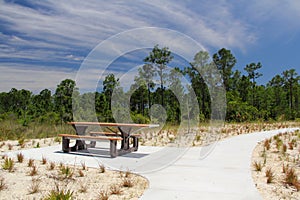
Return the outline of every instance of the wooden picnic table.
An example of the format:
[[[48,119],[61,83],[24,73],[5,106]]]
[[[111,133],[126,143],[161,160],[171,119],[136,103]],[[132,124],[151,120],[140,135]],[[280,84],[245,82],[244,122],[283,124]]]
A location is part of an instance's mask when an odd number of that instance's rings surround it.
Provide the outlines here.
[[[76,135],[64,134],[58,135],[63,138],[62,147],[63,151],[66,152],[82,150],[89,148],[94,148],[96,144],[96,141],[106,140],[110,140],[110,153],[111,157],[114,157],[128,153],[138,150],[138,142],[139,134],[135,134],[131,131],[134,129],[148,128],[159,127],[159,124],[144,124],[122,123],[117,123],[95,122],[68,122],[68,124],[72,125],[76,131]],[[86,133],[86,131],[89,126],[95,126],[106,127],[110,132],[94,132]],[[69,147],[70,139],[76,139],[76,143],[73,147]],[[121,148],[117,150],[117,141],[121,141]],[[111,127],[116,127],[121,134],[111,129]],[[85,140],[86,141],[90,141],[90,144],[86,144]],[[130,140],[132,140],[132,145],[130,148]]]

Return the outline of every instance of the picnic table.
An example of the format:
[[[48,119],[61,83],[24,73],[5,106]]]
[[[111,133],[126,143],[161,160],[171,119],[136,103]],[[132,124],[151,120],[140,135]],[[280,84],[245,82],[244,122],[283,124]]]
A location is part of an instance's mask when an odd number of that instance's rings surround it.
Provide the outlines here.
[[[128,153],[138,150],[138,139],[140,136],[140,134],[133,133],[138,130],[132,131],[135,129],[148,128],[159,127],[159,124],[145,124],[123,123],[116,123],[94,122],[68,122],[68,124],[72,125],[76,131],[76,135],[68,134],[59,134],[62,138],[62,148],[63,152],[68,152],[72,151],[85,150],[89,148],[94,148],[97,141],[110,140],[110,155],[112,158]],[[102,132],[92,131],[87,134],[87,128],[90,126],[99,126],[105,128],[110,131],[100,131]],[[74,147],[69,147],[70,139],[76,140]],[[117,143],[119,140],[121,143],[121,148],[117,150]],[[118,131],[112,130],[113,127],[117,128]],[[91,141],[88,145],[86,141]],[[130,141],[133,144],[130,147]]]

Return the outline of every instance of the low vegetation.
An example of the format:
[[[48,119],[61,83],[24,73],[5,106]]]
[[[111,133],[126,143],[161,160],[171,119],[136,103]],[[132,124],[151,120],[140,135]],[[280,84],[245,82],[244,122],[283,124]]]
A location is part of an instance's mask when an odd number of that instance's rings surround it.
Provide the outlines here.
[[[253,178],[256,184],[258,189],[262,195],[264,199],[268,200],[287,199],[300,199],[300,179],[299,181],[300,170],[299,166],[300,162],[300,131],[296,131],[292,132],[284,132],[274,136],[272,138],[265,140],[257,145],[254,151],[253,156]],[[266,164],[261,164],[264,162]]]
[[[14,163],[15,172],[11,174],[8,170],[4,170],[0,178],[0,184],[1,198],[11,199],[13,194],[14,199],[88,199],[109,199],[112,195],[114,199],[135,199],[139,197],[148,186],[147,180],[140,176],[134,174],[129,171],[119,172],[109,170],[104,167],[104,165],[99,165],[99,168],[88,168],[84,165],[85,170],[82,169],[82,165],[74,165],[70,166],[62,163],[57,164],[51,161],[47,162],[47,164],[30,159],[23,162],[16,162],[18,158],[11,158],[6,156],[0,160],[0,164],[3,166],[9,163]],[[104,173],[99,173],[100,167],[105,169]],[[28,163],[32,163],[29,168]],[[102,188],[100,192],[95,192]],[[14,180],[10,177],[15,176]],[[83,176],[79,174],[83,172]]]
[[[2,166],[3,169],[9,171],[9,172],[13,172],[14,168],[14,161],[10,158],[6,157],[4,160],[4,162]]]

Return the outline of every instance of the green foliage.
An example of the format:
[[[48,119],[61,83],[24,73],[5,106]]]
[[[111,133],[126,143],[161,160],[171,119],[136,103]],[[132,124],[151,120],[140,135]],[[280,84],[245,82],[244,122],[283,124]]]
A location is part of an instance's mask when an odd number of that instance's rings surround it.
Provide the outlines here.
[[[26,127],[18,123],[16,123],[16,121],[12,119],[8,120],[9,119],[4,119],[6,120],[0,121],[0,140],[19,140],[22,144],[23,140],[37,138],[44,138],[53,137],[57,136],[58,133],[73,133],[74,129],[69,125],[63,124],[62,126],[60,125],[49,124],[47,123],[32,122],[27,126]]]
[[[164,84],[164,80],[167,75],[165,72],[166,66],[173,58],[173,57],[171,54],[171,52],[168,47],[159,48],[159,46],[157,43],[147,57],[143,61],[151,65],[154,65],[156,69],[155,69],[157,74],[158,74],[160,81],[160,85],[161,101],[161,105],[164,106],[164,89],[165,91]]]
[[[51,190],[49,194],[43,199],[46,200],[71,200],[73,197],[73,191],[69,190],[66,190],[60,189],[58,185],[56,185],[56,189]]]
[[[232,69],[235,65],[237,61],[233,54],[232,54],[230,50],[223,48],[213,55],[213,59],[215,64],[220,72],[223,78],[223,82],[226,89],[226,91],[230,91],[232,86],[232,73],[233,75]]]
[[[146,124],[150,122],[149,118],[144,116],[141,114],[136,114],[132,113],[131,116],[132,119],[134,123],[139,123]]]
[[[64,166],[64,165],[60,167],[60,174],[62,175],[64,179],[68,179],[72,178],[74,172],[73,169],[72,169],[68,166]]]
[[[239,122],[263,120],[267,121],[274,120],[300,120],[300,77],[295,69],[289,69],[275,76],[265,85],[258,85],[257,80],[262,74],[258,72],[262,67],[261,62],[251,62],[245,66],[244,71],[234,70],[237,60],[229,49],[222,48],[212,56],[212,62],[208,52],[202,51],[196,53],[189,66],[180,66],[171,70],[167,70],[167,64],[171,63],[173,59],[172,51],[165,47],[161,48],[156,44],[144,60],[144,64],[139,70],[129,91],[125,92],[114,74],[110,74],[105,77],[103,83],[103,91],[80,94],[74,80],[67,79],[58,84],[54,94],[47,88],[36,94],[28,90],[12,88],[9,92],[0,92],[0,140],[18,140],[21,146],[22,139],[35,138],[53,137],[60,133],[70,133],[74,130],[63,122],[74,120],[84,120],[89,121],[94,119],[94,110],[99,121],[106,122],[114,122],[116,117],[125,122],[129,120],[129,115],[135,123],[148,123],[153,104],[161,104],[167,117],[166,121],[171,124],[179,124],[186,120],[193,118],[198,118],[203,122],[211,119],[212,82],[217,78],[211,72],[213,63],[222,76],[222,82],[226,89],[227,107],[226,120]],[[126,100],[113,106],[115,110],[112,110],[112,93],[117,90],[119,96]],[[186,99],[196,102],[192,108],[185,108]],[[183,77],[192,84],[186,89],[182,82]],[[78,119],[73,119],[73,105],[76,110]],[[127,103],[130,99],[130,111],[121,103]],[[189,99],[192,90],[196,94],[195,98]],[[195,104],[200,109],[197,113]]]
[[[14,168],[14,161],[10,158],[6,157],[2,166],[2,167],[4,170],[8,170],[9,172],[13,172]]]

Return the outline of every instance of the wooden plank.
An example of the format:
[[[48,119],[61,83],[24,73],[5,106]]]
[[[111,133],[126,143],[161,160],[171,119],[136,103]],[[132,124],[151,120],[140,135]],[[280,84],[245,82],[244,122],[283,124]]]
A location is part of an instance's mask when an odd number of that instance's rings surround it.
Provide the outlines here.
[[[116,136],[120,137],[121,135],[116,133],[110,132],[99,132],[91,131],[90,134],[93,135],[107,135]]]
[[[97,136],[84,136],[78,135],[64,134],[60,134],[57,136],[64,137],[67,139],[80,139],[92,141],[103,140],[124,140],[120,137],[113,137]]]
[[[142,124],[126,123],[114,123],[98,122],[69,122],[66,124],[75,125],[96,125],[106,127],[147,127],[151,128],[155,127],[159,127],[159,125],[157,124]]]
[[[142,135],[140,134],[130,134],[131,137],[140,137]]]

